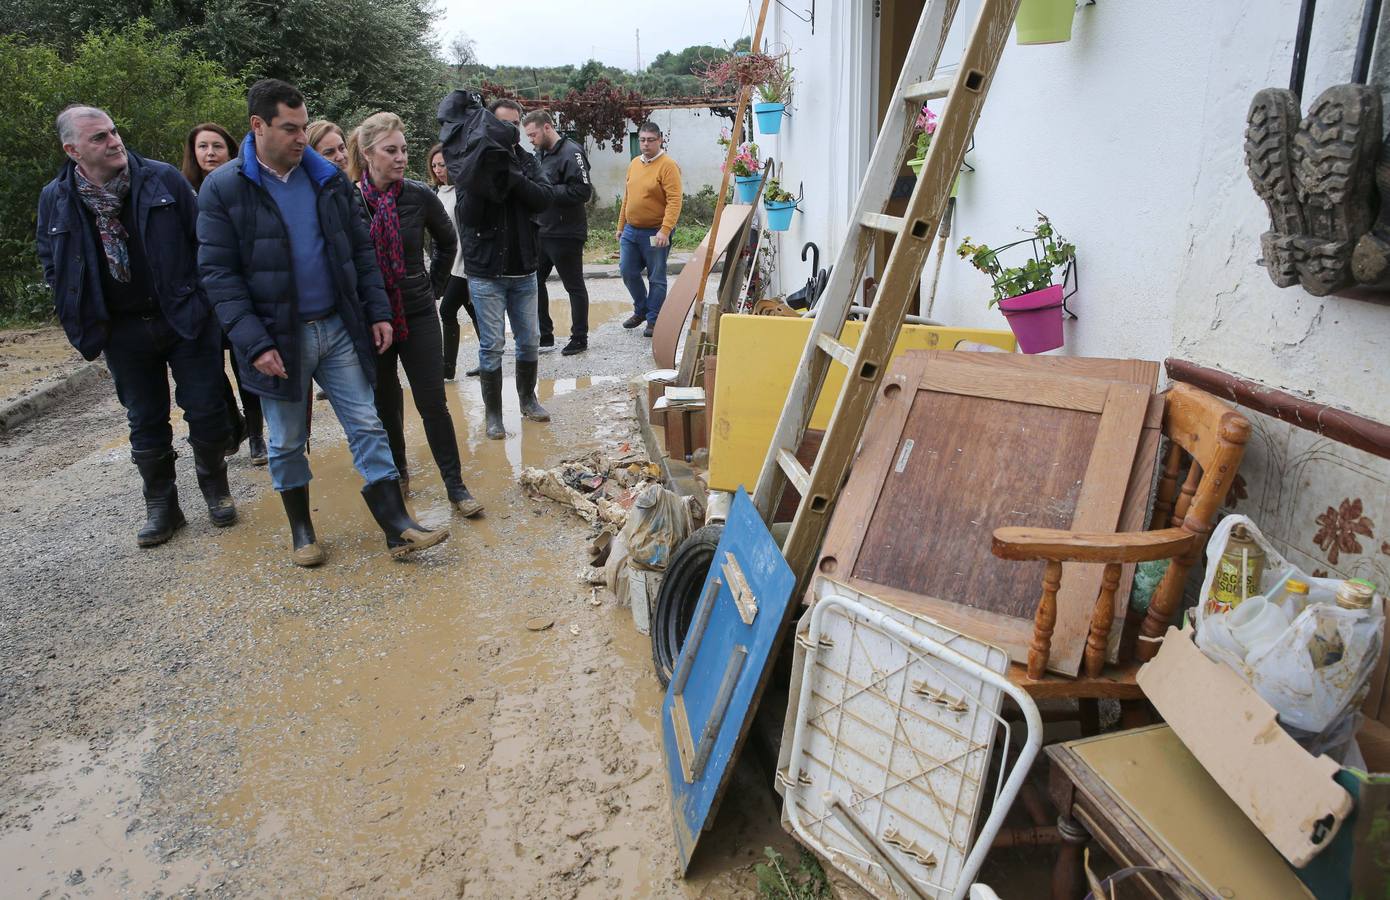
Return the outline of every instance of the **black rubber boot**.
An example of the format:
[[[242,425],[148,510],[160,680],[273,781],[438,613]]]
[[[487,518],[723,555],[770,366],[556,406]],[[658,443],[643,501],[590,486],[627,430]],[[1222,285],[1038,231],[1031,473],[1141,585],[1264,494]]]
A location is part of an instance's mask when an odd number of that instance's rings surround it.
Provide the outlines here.
[[[195,447],[193,452],[198,483],[208,507],[210,520],[216,527],[228,527],[236,522],[237,512],[229,489],[225,456],[221,453]]]
[[[362,494],[373,516],[385,534],[388,548],[393,557],[400,558],[412,552],[428,548],[444,541],[450,535],[446,526],[433,530],[427,529],[415,522],[406,509],[398,479],[384,479],[365,486],[362,490]]]
[[[503,420],[501,395],[502,385],[502,373],[500,369],[490,372],[480,372],[481,392],[485,407],[486,434],[489,439],[500,440],[507,437]]]
[[[268,457],[267,448],[263,436],[258,434],[253,434],[248,437],[248,452],[250,460],[255,466],[265,466],[268,461]]]
[[[280,494],[290,526],[293,546],[292,561],[297,565],[304,567],[313,567],[325,562],[326,555],[317,541],[311,518],[309,492],[308,485],[284,491]]]
[[[133,460],[142,477],[147,520],[137,533],[137,544],[142,547],[151,547],[167,542],[176,530],[186,524],[186,520],[179,507],[175,477],[175,464],[176,454],[171,450],[158,457]]]
[[[445,476],[444,480],[450,504],[462,515],[466,518],[472,518],[481,514],[485,510],[480,501],[473,497],[461,478]]]
[[[535,392],[538,374],[538,362],[530,362],[516,361],[516,386],[522,415],[527,419],[538,422],[550,422],[550,415],[538,402]]]
[[[442,322],[444,380],[451,380],[455,378],[458,351],[460,340],[460,327],[456,317],[451,321],[447,316]]]

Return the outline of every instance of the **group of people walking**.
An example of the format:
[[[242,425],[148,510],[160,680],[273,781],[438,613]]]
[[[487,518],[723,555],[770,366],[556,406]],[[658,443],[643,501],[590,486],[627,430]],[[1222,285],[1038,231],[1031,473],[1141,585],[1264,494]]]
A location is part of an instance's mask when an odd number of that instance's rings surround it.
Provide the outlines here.
[[[37,247],[60,321],[73,345],[88,359],[104,354],[129,421],[132,459],[142,477],[147,519],[136,536],[141,547],[164,543],[185,521],[177,496],[168,378],[187,422],[198,482],[215,526],[237,521],[225,462],[246,440],[253,463],[267,465],[288,517],[294,563],[313,567],[326,559],[311,520],[306,450],[315,382],[344,428],[366,503],[396,557],[439,544],[449,529],[422,527],[404,506],[407,483],[402,367],[452,507],[467,518],[484,510],[462,479],[459,446],[446,401],[445,380],[454,376],[459,340],[457,312],[466,310],[479,336],[478,366],[489,438],[506,437],[501,410],[506,318],[516,344],[516,388],[523,416],[542,423],[551,418],[536,397],[538,353],[555,342],[546,302],[536,295],[554,268],[570,296],[573,326],[565,355],[587,349],[587,299],[581,270],[590,176],[582,148],[557,134],[552,117],[501,99],[485,109],[475,95],[456,90],[440,104],[441,140],[427,158],[430,186],[405,178],[408,156],[403,122],[389,111],[372,114],[348,135],[330,121],[311,121],[301,92],[285,82],[266,78],[248,91],[249,132],[238,146],[225,127],[199,124],[188,134],[182,169],[131,152],[104,110],[76,104],[61,111],[55,124],[68,160],[40,196]],[[225,375],[223,352],[231,350],[237,393]],[[523,127],[538,152],[536,157],[519,147]]]

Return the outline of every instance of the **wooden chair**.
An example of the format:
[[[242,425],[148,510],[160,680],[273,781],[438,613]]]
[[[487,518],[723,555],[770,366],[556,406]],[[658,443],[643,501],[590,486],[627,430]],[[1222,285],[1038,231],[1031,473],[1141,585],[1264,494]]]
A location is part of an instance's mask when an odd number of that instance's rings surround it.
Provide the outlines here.
[[[1248,420],[1233,408],[1198,388],[1178,383],[1165,391],[1162,432],[1167,440],[1150,524],[1156,528],[1144,532],[1100,534],[1021,527],[1005,527],[994,530],[992,552],[1005,560],[1046,560],[1041,600],[1038,605],[1027,665],[1012,665],[1011,678],[1036,698],[1073,698],[1082,702],[1083,729],[1095,713],[1094,702],[1100,699],[1139,700],[1143,698],[1134,677],[1140,664],[1156,654],[1158,640],[1181,605],[1184,584],[1192,567],[1200,560],[1216,514],[1236,475],[1251,430]],[[1102,587],[1093,607],[1082,673],[1075,680],[1045,673],[1056,614],[1056,600],[1064,561],[1105,565]],[[1171,559],[1141,624],[1137,622],[1137,643],[1131,660],[1124,641],[1119,665],[1106,666],[1106,653],[1114,616],[1114,600],[1122,564]]]

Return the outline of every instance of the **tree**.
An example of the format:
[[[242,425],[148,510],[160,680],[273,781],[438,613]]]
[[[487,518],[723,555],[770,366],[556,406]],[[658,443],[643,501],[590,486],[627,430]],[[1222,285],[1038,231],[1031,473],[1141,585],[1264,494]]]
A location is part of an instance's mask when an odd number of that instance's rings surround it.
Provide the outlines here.
[[[451,38],[446,48],[447,54],[446,58],[460,75],[466,67],[477,65],[476,42],[463,32],[459,32]]]

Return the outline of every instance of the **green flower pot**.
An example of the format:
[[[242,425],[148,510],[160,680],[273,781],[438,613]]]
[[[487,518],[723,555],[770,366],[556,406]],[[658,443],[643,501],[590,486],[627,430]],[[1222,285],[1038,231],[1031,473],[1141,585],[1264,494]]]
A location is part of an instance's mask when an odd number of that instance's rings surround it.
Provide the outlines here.
[[[907,164],[913,173],[915,177],[920,177],[922,169],[925,163],[925,158],[916,158],[907,160]],[[959,175],[953,181],[950,197],[957,197],[959,183]]]
[[[1016,40],[1019,45],[1060,43],[1070,41],[1076,0],[1021,0],[1016,19],[1017,35]]]

